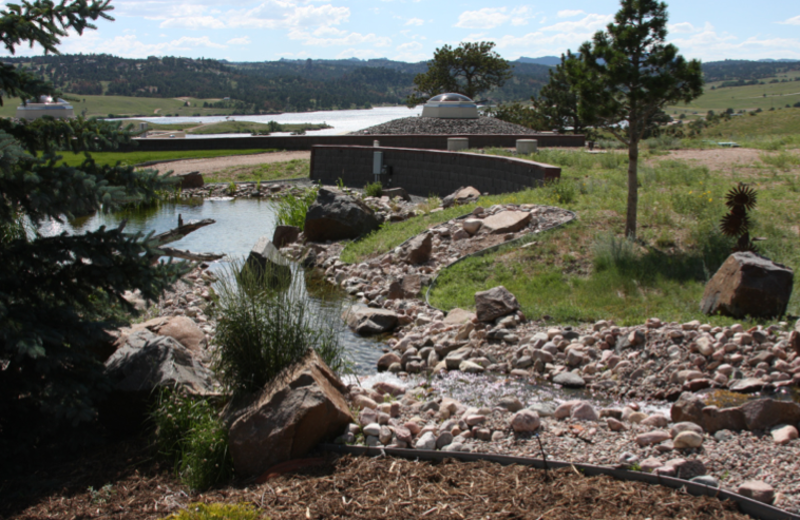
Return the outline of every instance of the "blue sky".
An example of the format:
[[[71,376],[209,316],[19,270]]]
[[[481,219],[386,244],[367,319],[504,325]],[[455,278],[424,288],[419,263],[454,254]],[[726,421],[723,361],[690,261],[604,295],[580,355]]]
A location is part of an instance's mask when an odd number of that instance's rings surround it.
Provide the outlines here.
[[[98,22],[98,30],[62,39],[62,53],[107,53],[123,57],[172,56],[217,58],[238,61],[269,61],[284,58],[387,58],[405,61],[429,60],[437,47],[467,41],[495,41],[499,53],[507,59],[556,55],[577,47],[610,22],[620,3],[608,0],[516,3],[512,2],[414,0],[235,0],[223,4],[209,0],[113,0],[115,22]],[[800,58],[800,3],[796,0],[763,0],[759,2],[739,0],[676,0],[669,3],[669,40],[677,45],[684,56],[709,61],[725,59]],[[19,48],[16,55],[40,54],[37,49]]]

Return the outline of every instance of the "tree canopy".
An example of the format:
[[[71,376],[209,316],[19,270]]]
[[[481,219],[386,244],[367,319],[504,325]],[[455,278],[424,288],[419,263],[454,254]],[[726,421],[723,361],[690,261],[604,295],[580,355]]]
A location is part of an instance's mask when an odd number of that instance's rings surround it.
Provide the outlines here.
[[[616,13],[614,23],[609,24],[606,32],[597,32],[592,41],[584,43],[579,49],[580,59],[566,60],[566,72],[578,100],[578,114],[585,124],[604,128],[628,147],[629,164],[628,173],[628,193],[625,235],[635,239],[636,231],[638,192],[637,174],[638,162],[638,145],[653,118],[669,104],[691,101],[701,95],[703,83],[701,65],[698,60],[686,61],[674,45],[665,43],[668,17],[665,3],[652,0],[622,0],[620,10]]]
[[[44,118],[30,122],[0,119],[0,266],[0,402],[0,448],[5,456],[20,444],[35,445],[43,431],[53,431],[60,423],[88,421],[94,417],[96,404],[103,394],[102,364],[93,350],[111,339],[107,332],[120,323],[108,311],[113,307],[133,311],[122,297],[125,290],[139,289],[145,298],[154,299],[186,269],[183,264],[161,263],[153,266],[148,254],[156,254],[139,235],[125,234],[124,223],[115,229],[100,229],[82,234],[43,236],[40,226],[49,221],[63,222],[71,217],[112,210],[133,202],[148,203],[173,182],[152,170],[136,171],[131,166],[98,166],[88,153],[93,150],[111,150],[130,138],[117,124],[91,120]],[[57,4],[47,0],[42,0],[7,6],[0,14],[0,39],[10,53],[23,44],[38,44],[49,53],[57,53],[59,40],[69,29],[78,33],[94,28],[90,21],[107,18],[111,8],[107,0],[78,0]],[[0,93],[23,100],[54,93],[53,86],[10,64],[0,67]],[[86,153],[84,162],[78,167],[65,166],[56,153],[63,150]]]
[[[511,65],[494,51],[495,44],[491,42],[462,42],[456,49],[447,44],[435,51],[433,59],[428,62],[428,70],[415,76],[414,81],[415,92],[408,98],[408,104],[413,106],[425,101],[435,95],[447,92],[457,92],[473,99],[494,88],[501,87],[513,76]]]

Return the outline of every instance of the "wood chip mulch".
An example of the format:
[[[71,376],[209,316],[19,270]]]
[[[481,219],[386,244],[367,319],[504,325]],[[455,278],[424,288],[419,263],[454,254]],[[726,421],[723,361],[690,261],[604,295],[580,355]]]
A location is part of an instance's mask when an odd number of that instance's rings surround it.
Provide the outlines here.
[[[436,463],[390,458],[374,458],[327,455],[321,464],[274,476],[261,485],[252,482],[225,487],[194,495],[176,481],[170,468],[158,464],[150,448],[112,448],[97,456],[48,472],[34,474],[36,482],[49,482],[51,489],[45,493],[22,493],[18,490],[0,506],[0,518],[19,519],[159,519],[193,502],[253,503],[269,519],[498,519],[560,520],[565,519],[710,519],[721,520],[750,518],[738,511],[736,504],[709,497],[696,497],[664,487],[616,480],[605,476],[587,477],[573,469],[543,471],[521,466],[503,466],[488,462],[463,463],[452,460]],[[4,482],[4,494],[15,488]]]

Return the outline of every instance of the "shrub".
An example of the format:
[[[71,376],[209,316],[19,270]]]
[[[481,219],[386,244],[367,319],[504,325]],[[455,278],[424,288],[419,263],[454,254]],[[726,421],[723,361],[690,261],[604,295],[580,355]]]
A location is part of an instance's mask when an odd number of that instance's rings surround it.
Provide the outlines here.
[[[162,520],[259,520],[261,516],[255,507],[250,504],[231,504],[215,503],[211,504],[195,503],[187,505],[187,508],[173,514]]]
[[[375,182],[373,183],[369,183],[365,185],[363,193],[365,197],[380,197],[382,193],[382,186],[381,182]]]
[[[296,196],[289,194],[283,197],[278,201],[277,218],[278,225],[296,226],[302,229],[304,226],[306,216],[308,209],[317,197],[318,187],[308,188],[304,194],[300,196]]]
[[[235,396],[256,391],[273,379],[281,370],[299,361],[312,347],[332,370],[339,372],[346,368],[343,350],[335,325],[338,321],[339,309],[334,306],[321,305],[312,310],[311,301],[304,295],[301,277],[274,283],[275,278],[286,277],[286,274],[261,275],[242,261],[230,263],[217,285],[218,305],[218,320],[216,336],[217,349],[213,366],[222,385]]]
[[[579,191],[574,181],[567,179],[555,179],[545,183],[545,188],[548,192],[548,198],[556,204],[572,204],[576,199]]]
[[[194,490],[204,490],[228,478],[231,473],[230,458],[227,449],[227,430],[217,416],[217,411],[207,400],[186,396],[176,389],[168,389],[163,391],[155,408],[151,413],[151,419],[156,428],[156,439],[160,454],[173,462],[178,476],[183,483]]]
[[[636,260],[638,256],[636,252],[634,243],[630,240],[610,234],[600,235],[594,245],[594,254],[593,263],[596,271],[603,271],[615,269],[624,271],[632,265]]]

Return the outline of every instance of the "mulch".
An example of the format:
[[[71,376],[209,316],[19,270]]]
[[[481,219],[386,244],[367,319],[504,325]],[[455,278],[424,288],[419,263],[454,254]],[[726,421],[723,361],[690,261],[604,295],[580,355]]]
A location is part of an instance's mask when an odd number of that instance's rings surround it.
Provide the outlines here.
[[[94,455],[54,468],[41,469],[12,483],[5,481],[0,489],[4,497],[0,504],[0,518],[19,519],[159,519],[193,502],[252,503],[270,519],[479,519],[525,519],[560,520],[581,518],[626,519],[743,519],[749,517],[739,512],[737,504],[710,497],[694,497],[679,490],[633,482],[620,481],[604,476],[587,477],[572,468],[544,471],[521,466],[504,466],[486,461],[467,463],[451,460],[435,463],[386,457],[378,458],[326,455],[311,466],[296,465],[287,472],[274,471],[264,476],[261,485],[252,480],[193,495],[175,479],[171,468],[159,463],[151,447],[140,440],[107,447]]]

